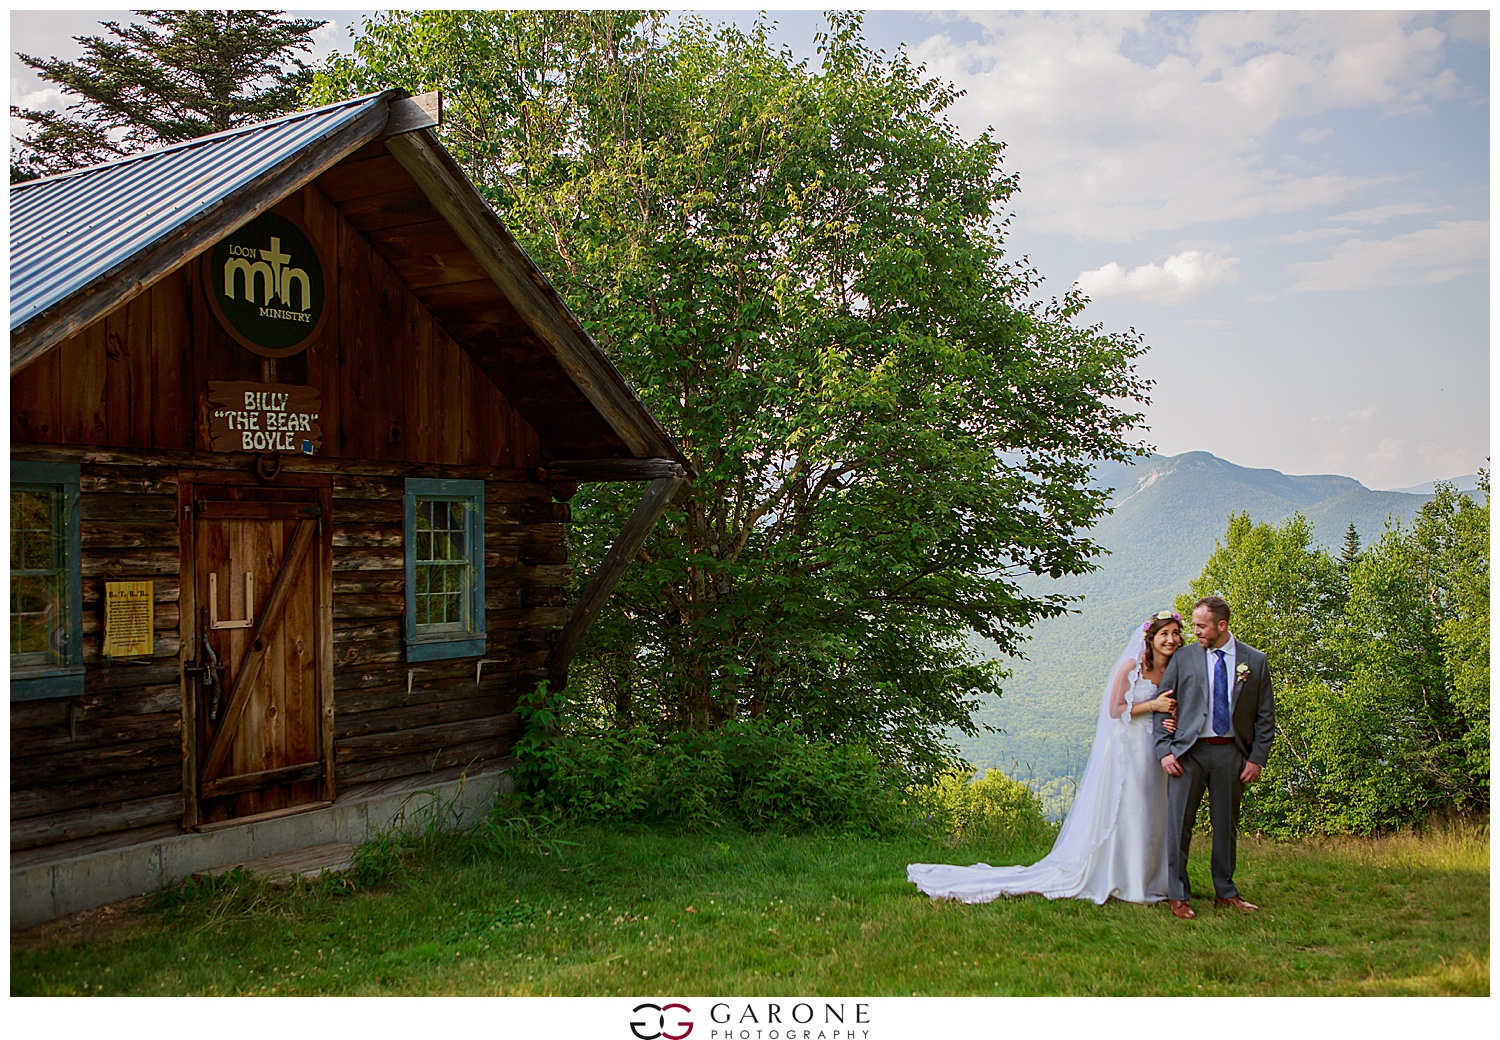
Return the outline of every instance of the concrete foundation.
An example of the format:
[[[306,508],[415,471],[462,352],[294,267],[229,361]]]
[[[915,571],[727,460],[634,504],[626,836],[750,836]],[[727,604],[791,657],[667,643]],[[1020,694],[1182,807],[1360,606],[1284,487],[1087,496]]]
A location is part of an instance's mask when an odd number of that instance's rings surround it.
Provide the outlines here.
[[[187,833],[134,845],[13,868],[11,872],[11,928],[27,927],[75,912],[158,890],[200,872],[332,842],[358,844],[386,828],[427,827],[429,820],[444,828],[455,828],[476,821],[511,782],[506,770],[497,771],[338,802],[322,809],[201,833]]]

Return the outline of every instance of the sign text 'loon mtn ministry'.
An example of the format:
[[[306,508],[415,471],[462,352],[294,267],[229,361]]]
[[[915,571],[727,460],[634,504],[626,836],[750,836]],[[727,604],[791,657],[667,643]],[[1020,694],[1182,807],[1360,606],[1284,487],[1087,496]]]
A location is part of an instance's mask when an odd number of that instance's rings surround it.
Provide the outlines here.
[[[306,349],[321,330],[327,311],[323,265],[310,238],[296,222],[278,213],[263,213],[219,241],[206,255],[204,272],[212,308],[220,323],[238,343],[254,353],[271,358],[289,357]]]

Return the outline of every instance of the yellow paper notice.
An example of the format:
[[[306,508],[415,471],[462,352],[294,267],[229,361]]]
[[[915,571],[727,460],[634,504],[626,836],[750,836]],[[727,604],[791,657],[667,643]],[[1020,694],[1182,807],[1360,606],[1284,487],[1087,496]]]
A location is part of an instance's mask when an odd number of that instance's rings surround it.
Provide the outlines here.
[[[121,657],[149,655],[153,654],[154,582],[149,580],[129,582],[105,582],[105,639],[102,653],[106,656]]]

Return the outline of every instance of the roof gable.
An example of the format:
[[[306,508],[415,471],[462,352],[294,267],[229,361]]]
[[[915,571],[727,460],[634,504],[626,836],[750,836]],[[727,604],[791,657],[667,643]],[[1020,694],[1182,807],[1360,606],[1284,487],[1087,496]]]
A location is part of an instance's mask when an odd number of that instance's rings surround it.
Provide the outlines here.
[[[224,132],[90,167],[11,186],[11,330],[16,330],[113,271],[151,245],[173,235],[323,139],[360,122],[371,123],[370,115],[385,107],[394,92],[383,92],[263,123]]]
[[[539,432],[554,428],[562,458],[663,458],[692,471],[683,455],[431,132],[404,125],[389,137],[393,106],[407,102],[405,92],[392,90],[12,187],[12,374],[65,338],[142,291],[229,232],[310,182],[328,185],[370,152],[383,153],[384,174],[418,222],[441,229],[462,244],[456,259],[469,281],[433,288],[423,302]],[[340,205],[372,244],[401,270],[401,234],[383,237],[357,215],[361,200]],[[420,296],[419,278],[404,273]]]

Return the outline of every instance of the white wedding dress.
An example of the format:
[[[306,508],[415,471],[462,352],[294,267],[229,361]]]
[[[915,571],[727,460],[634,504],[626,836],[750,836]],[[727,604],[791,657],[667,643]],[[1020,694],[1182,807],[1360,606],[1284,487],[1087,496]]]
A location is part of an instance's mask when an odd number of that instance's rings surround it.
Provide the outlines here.
[[[943,864],[909,864],[907,878],[932,899],[953,899],[968,903],[986,903],[1002,895],[1039,894],[1048,898],[1080,898],[1102,904],[1111,897],[1143,904],[1167,899],[1168,853],[1166,841],[1167,798],[1166,777],[1155,756],[1153,715],[1147,712],[1132,718],[1129,706],[1156,698],[1157,687],[1139,675],[1139,653],[1144,644],[1138,633],[1111,673],[1102,706],[1093,749],[1072,806],[1050,854],[1033,865],[993,867],[981,862],[968,867]],[[1128,661],[1134,661],[1124,691],[1113,691],[1115,674]]]

